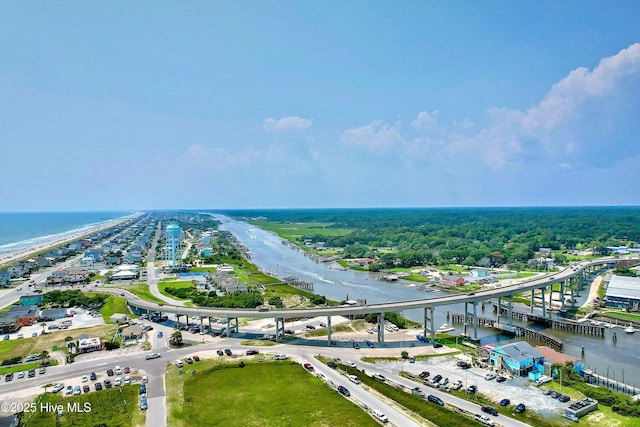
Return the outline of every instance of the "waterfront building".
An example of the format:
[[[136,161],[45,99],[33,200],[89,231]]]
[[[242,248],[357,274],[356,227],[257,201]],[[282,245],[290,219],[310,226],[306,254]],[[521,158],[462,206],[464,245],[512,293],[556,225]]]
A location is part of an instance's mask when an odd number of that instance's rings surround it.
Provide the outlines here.
[[[640,309],[640,277],[633,277],[612,275],[607,288],[605,299],[607,306],[626,308],[636,311]]]
[[[505,369],[515,376],[524,376],[530,371],[536,369],[536,365],[541,365],[544,360],[543,355],[528,343],[524,341],[507,344],[503,346],[496,344],[490,344],[483,347],[489,354],[489,358],[491,365],[498,369]]]

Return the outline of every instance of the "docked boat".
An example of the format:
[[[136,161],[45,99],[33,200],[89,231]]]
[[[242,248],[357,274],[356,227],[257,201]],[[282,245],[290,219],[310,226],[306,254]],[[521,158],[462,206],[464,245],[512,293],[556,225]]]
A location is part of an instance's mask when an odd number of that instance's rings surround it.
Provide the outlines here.
[[[628,334],[632,334],[635,333],[635,329],[633,328],[631,324],[627,327],[626,327],[624,331]]]
[[[443,333],[453,331],[456,329],[450,325],[445,323],[436,330],[436,333]]]

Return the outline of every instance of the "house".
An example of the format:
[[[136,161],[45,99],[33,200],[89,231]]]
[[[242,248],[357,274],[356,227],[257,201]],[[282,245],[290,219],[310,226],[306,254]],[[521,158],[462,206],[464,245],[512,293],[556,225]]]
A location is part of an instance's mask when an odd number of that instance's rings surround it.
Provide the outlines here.
[[[110,277],[114,280],[130,280],[135,279],[139,276],[135,270],[119,270],[114,273]]]
[[[11,315],[8,313],[2,313],[0,316],[0,332],[5,333],[3,334],[12,333],[17,331],[23,326],[17,320],[17,315]]]
[[[470,271],[472,277],[478,277],[478,278],[482,277],[486,277],[488,276],[488,272],[487,269],[479,268],[475,268]]]
[[[5,287],[9,285],[11,278],[11,274],[7,271],[0,271],[0,286],[1,286]]]
[[[489,359],[492,366],[499,369],[507,369],[512,375],[519,376],[524,376],[530,371],[534,369],[535,365],[541,365],[544,361],[544,356],[526,341],[508,343],[503,346],[496,344],[490,344],[482,348],[489,352]]]
[[[457,277],[450,276],[443,278],[443,285],[450,287],[459,287],[463,286],[466,282],[464,278],[461,277]]]
[[[357,266],[362,267],[370,265],[374,263],[375,261],[375,259],[371,258],[358,258],[360,259],[355,259],[354,262]]]
[[[87,273],[83,271],[79,270],[70,270],[64,269],[62,270],[58,270],[54,271],[51,276],[53,280],[60,279],[63,281],[70,283],[76,283],[83,282],[87,277]]]
[[[129,314],[115,313],[110,317],[111,322],[113,323],[120,324],[129,322],[130,318]]]
[[[7,314],[15,316],[15,320],[23,326],[30,326],[36,323],[37,314],[37,310],[35,306],[12,306]]]
[[[33,294],[31,295],[26,295],[20,296],[20,297],[19,301],[22,306],[38,306],[42,305],[43,301],[43,295],[41,294]]]
[[[7,270],[11,275],[12,278],[19,278],[24,276],[24,275],[29,273],[29,266],[27,263],[21,262],[22,263],[17,263],[9,267]]]
[[[121,336],[126,340],[138,340],[143,339],[144,335],[144,332],[140,326],[136,325],[132,325],[125,328],[121,331]]]
[[[40,311],[39,318],[40,321],[50,321],[65,318],[67,315],[67,308],[51,308],[49,309],[44,309]]]
[[[102,350],[102,346],[99,338],[92,338],[80,339],[78,342],[78,353],[85,353]]]

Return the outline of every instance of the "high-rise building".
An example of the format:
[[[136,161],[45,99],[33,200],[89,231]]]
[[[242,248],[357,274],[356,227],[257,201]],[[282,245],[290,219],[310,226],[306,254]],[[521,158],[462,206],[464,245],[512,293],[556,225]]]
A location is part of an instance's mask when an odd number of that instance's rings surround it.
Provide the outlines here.
[[[181,230],[179,226],[175,224],[171,224],[166,227],[165,238],[166,236],[165,257],[165,267],[174,269],[179,267],[181,252]]]

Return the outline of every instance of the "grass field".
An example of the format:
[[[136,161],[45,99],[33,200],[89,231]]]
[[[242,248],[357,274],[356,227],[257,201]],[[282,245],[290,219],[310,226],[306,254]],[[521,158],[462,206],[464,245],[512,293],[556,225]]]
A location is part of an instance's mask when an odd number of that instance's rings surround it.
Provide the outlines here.
[[[212,360],[199,362],[192,366],[197,369],[196,375],[180,374],[171,364],[167,376],[167,424],[173,427],[183,427],[216,425],[271,426],[377,426],[378,424],[372,417],[336,392],[315,376],[308,373],[297,363],[288,361],[268,362],[247,362],[244,368],[238,367],[238,362],[224,364]],[[208,393],[202,390],[211,390],[214,396]]]
[[[45,427],[58,426],[62,427],[83,426],[131,427],[144,425],[146,417],[145,412],[139,409],[138,385],[131,385],[74,396],[67,397],[60,393],[56,394],[50,393],[45,394],[33,413],[32,417],[26,422],[25,427]],[[54,405],[63,405],[63,416],[57,418],[57,411],[53,410],[47,411],[40,411],[41,405],[48,403]],[[76,407],[68,408],[69,404],[76,404]],[[30,414],[25,414],[25,422]]]
[[[118,288],[126,290],[145,300],[161,303],[165,302],[159,298],[158,298],[151,294],[148,284],[138,283],[139,284],[123,285],[118,286]]]
[[[129,314],[133,318],[137,318],[137,315],[132,314],[127,304],[125,299],[117,297],[113,295],[109,295],[105,302],[105,304],[100,308],[100,312],[104,319],[105,323],[110,324],[112,323],[110,319],[111,316],[116,313],[120,313]],[[95,293],[86,292],[88,293],[85,293],[89,296],[95,295]]]
[[[353,232],[353,229],[337,228],[331,228],[333,223],[312,222],[310,223],[289,223],[273,222],[261,220],[249,220],[248,222],[265,230],[274,232],[282,238],[295,243],[302,243],[302,238],[305,236],[317,235],[324,236],[344,236]]]

